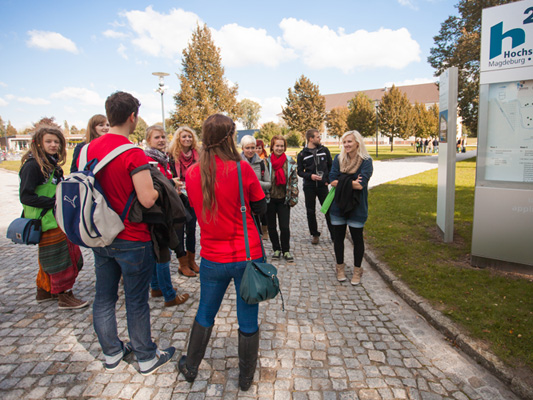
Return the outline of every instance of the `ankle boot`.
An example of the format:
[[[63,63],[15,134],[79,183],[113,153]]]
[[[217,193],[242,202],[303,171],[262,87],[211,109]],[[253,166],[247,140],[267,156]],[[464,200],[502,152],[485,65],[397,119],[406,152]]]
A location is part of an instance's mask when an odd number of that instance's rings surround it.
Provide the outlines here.
[[[238,343],[239,365],[239,385],[242,391],[246,391],[249,389],[253,381],[257,363],[259,346],[259,336],[260,338],[259,330],[251,336],[244,336],[239,329]]]
[[[194,253],[187,251],[188,263],[189,266],[192,271],[196,273],[199,273],[200,270],[198,265],[196,264],[195,259],[195,253]]]
[[[179,361],[178,368],[188,382],[193,382],[198,374],[198,368],[204,356],[206,348],[210,338],[213,326],[206,328],[202,326],[195,320],[192,327],[186,356],[182,356]]]
[[[262,227],[262,238],[263,240],[267,240],[269,239],[268,230],[268,226],[264,225]]]
[[[187,254],[183,256],[178,258],[179,264],[178,273],[187,277],[194,277],[197,275],[190,268]]]
[[[336,264],[336,275],[339,282],[343,282],[346,281],[345,269],[345,265],[344,263],[342,264]]]

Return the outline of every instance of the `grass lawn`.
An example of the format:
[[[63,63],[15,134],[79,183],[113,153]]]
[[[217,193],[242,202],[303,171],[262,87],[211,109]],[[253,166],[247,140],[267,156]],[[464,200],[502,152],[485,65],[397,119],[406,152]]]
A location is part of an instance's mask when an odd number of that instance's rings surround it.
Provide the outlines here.
[[[378,186],[369,192],[369,219],[365,226],[366,240],[382,261],[416,293],[429,300],[433,306],[458,323],[473,337],[483,340],[496,355],[513,367],[533,368],[533,281],[529,279],[488,269],[478,269],[470,266],[469,261],[471,246],[476,162],[472,159],[457,164],[454,235],[454,243],[444,244],[436,231],[437,169]]]
[[[3,168],[9,170],[18,172],[20,170],[20,166],[21,166],[20,160],[15,160],[17,161],[2,161],[0,164],[0,168]],[[65,175],[68,175],[70,172],[70,168],[72,161],[73,149],[68,149],[67,152],[67,157],[66,162],[62,167],[63,170]]]

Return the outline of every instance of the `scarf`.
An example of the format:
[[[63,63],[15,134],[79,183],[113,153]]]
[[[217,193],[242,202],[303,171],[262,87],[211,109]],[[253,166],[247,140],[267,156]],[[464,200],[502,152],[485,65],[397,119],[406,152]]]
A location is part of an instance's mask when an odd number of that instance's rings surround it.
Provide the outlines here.
[[[287,159],[286,155],[284,152],[281,156],[277,157],[273,152],[270,157],[271,163],[273,168],[275,172],[275,179],[274,181],[276,185],[285,185],[287,181],[283,166]]]
[[[148,148],[145,150],[145,154],[159,163],[166,170],[169,160],[168,156],[164,153],[157,149],[152,148]]]
[[[196,162],[198,158],[198,154],[196,150],[194,150],[190,149],[187,153],[181,152],[180,151],[179,162],[179,167],[175,169],[177,173],[179,168],[179,179],[183,181],[185,180],[185,174],[188,168]]]
[[[358,155],[357,154],[352,157],[351,158],[349,154],[346,154],[346,157],[341,161],[340,166],[340,171],[341,173],[350,174],[355,174],[361,165],[363,161],[363,159]]]

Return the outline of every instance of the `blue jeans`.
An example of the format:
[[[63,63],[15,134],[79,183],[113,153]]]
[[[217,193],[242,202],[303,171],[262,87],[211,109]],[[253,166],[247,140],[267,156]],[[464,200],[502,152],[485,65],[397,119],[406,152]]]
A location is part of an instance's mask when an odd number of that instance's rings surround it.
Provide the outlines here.
[[[202,258],[200,266],[200,275],[201,293],[199,306],[196,317],[196,321],[205,328],[212,326],[219,309],[227,288],[233,278],[237,295],[237,316],[240,330],[244,333],[255,333],[258,329],[258,304],[250,305],[244,302],[239,294],[241,280],[245,270],[246,265],[246,261],[231,263],[219,263],[210,261]]]
[[[171,279],[170,270],[170,261],[165,263],[154,263],[151,284],[151,288],[154,290],[159,290],[163,293],[164,299],[167,302],[174,300],[176,297],[176,292],[173,287]]]
[[[93,248],[95,263],[96,282],[95,287],[95,297],[93,305],[93,323],[99,342],[106,357],[112,357],[122,352],[123,344],[118,336],[115,308],[118,297],[118,286],[122,275],[123,277],[128,331],[133,349],[142,370],[144,365],[148,362],[155,359],[157,347],[151,338],[150,311],[148,302],[149,286],[155,261],[152,242],[137,242],[119,239],[115,239],[109,246],[98,248]]]

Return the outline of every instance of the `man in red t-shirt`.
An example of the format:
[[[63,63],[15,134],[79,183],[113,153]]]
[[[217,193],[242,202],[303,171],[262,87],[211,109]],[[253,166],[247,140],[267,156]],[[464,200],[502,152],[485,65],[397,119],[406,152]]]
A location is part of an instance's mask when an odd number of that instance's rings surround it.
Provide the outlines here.
[[[93,306],[93,324],[105,357],[105,367],[109,370],[115,369],[123,359],[133,351],[139,363],[141,374],[148,376],[171,359],[176,350],[173,346],[160,351],[151,338],[150,312],[148,302],[149,285],[155,263],[155,259],[148,226],[144,223],[131,223],[126,218],[124,222],[125,228],[109,246],[93,249],[95,259],[96,291]],[[144,207],[149,208],[153,206],[158,197],[158,193],[154,188],[146,156],[143,150],[136,148],[127,151],[118,156],[100,171],[96,176],[108,201],[115,212],[121,215],[131,194],[134,190],[138,200]],[[92,141],[89,145],[87,160],[100,160],[111,151],[122,144],[131,143],[128,138],[137,125],[140,102],[129,93],[117,92],[107,98],[105,106],[111,129],[108,133]],[[128,330],[131,342],[123,343],[118,336],[115,308],[118,297],[118,286],[123,276]]]

